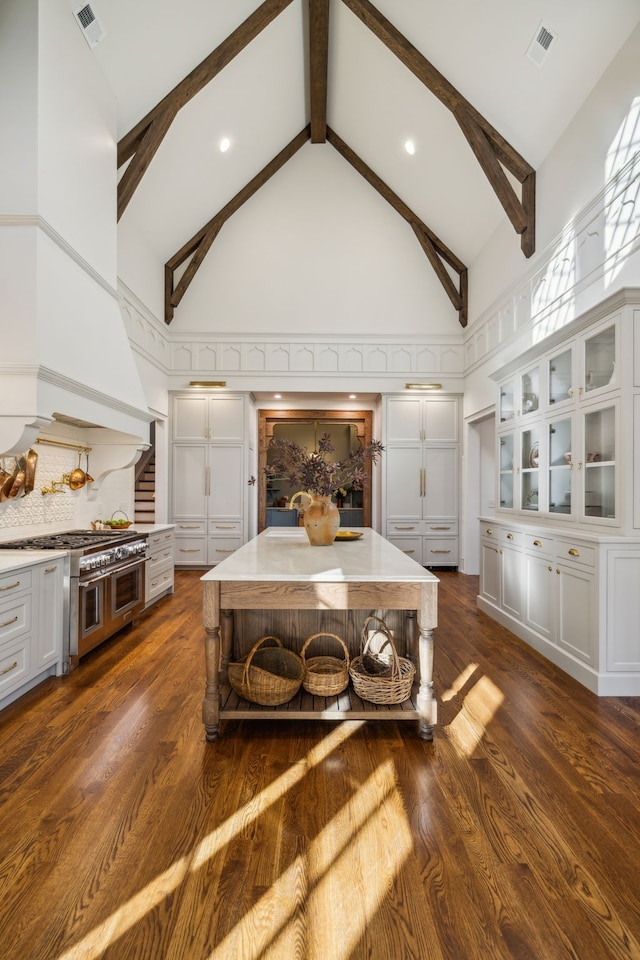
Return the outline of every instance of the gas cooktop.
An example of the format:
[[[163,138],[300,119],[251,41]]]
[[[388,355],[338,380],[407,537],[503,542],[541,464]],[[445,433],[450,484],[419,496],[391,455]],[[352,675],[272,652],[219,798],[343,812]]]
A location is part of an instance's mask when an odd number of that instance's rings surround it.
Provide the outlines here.
[[[141,535],[131,528],[125,531],[118,531],[76,530],[44,535],[33,536],[18,540],[0,542],[0,549],[8,549],[19,550],[36,549],[79,550],[126,542],[137,538]]]

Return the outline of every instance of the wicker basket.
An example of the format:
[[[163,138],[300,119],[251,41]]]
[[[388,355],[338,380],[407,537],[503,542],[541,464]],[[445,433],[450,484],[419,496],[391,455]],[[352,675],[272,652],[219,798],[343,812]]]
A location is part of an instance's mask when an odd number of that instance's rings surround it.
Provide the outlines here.
[[[271,636],[264,636],[256,642],[247,657],[240,661],[230,663],[228,669],[229,682],[236,693],[245,700],[265,706],[274,706],[288,702],[300,689],[304,673],[303,659],[292,651],[284,647],[278,638]],[[262,646],[267,642],[273,642],[271,646]]]
[[[303,681],[303,686],[306,691],[316,696],[334,696],[340,693],[347,687],[349,680],[349,655],[347,647],[340,637],[332,633],[316,633],[308,638],[303,645],[300,655],[305,669]],[[310,643],[320,637],[327,637],[336,640],[342,647],[344,654],[344,659],[326,655],[321,655],[305,659],[305,654]]]
[[[360,655],[351,661],[349,671],[355,692],[362,699],[377,704],[387,704],[400,703],[409,698],[414,680],[416,669],[411,661],[398,655],[391,634],[383,620],[376,617],[370,617],[363,623]],[[363,668],[363,661],[369,654],[369,647],[371,639],[368,628],[372,620],[376,620],[379,625],[375,631],[384,634],[386,638],[379,652],[380,655],[388,646],[390,655],[390,669],[388,675],[374,675]]]

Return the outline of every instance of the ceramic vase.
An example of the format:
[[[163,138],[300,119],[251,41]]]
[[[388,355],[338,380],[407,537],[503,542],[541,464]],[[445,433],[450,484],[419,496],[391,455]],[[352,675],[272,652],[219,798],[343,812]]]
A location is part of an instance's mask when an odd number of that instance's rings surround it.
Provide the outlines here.
[[[304,511],[304,526],[311,545],[329,545],[333,543],[340,524],[340,516],[338,508],[332,501],[330,496],[320,496],[313,495],[313,499]]]

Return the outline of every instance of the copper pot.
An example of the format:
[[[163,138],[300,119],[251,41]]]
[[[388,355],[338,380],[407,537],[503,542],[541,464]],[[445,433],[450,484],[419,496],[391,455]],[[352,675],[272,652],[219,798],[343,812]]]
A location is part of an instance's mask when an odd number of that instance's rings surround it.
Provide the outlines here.
[[[25,494],[31,493],[33,491],[35,482],[35,474],[38,456],[36,452],[32,449],[29,449],[26,460],[26,469],[24,485],[24,490]]]
[[[11,487],[8,490],[7,496],[11,499],[15,499],[23,489],[26,475],[26,459],[23,457],[19,457],[16,462],[16,467],[13,474]],[[3,486],[3,490],[6,484]]]
[[[69,479],[69,487],[73,490],[77,490],[83,487],[87,481],[87,476],[84,470],[83,471],[80,467],[81,452],[78,455],[78,466],[71,473]]]

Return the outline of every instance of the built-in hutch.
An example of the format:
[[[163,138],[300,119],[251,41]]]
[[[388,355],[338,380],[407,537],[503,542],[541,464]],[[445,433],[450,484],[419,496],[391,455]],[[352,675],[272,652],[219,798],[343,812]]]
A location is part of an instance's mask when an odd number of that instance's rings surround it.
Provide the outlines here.
[[[409,396],[404,394],[386,396],[384,400],[383,511],[385,536],[398,548],[424,566],[458,567],[459,461],[460,410],[458,397],[440,394],[431,396]]]
[[[622,290],[542,341],[493,374],[497,384],[497,515],[480,518],[481,565],[479,606],[600,695],[640,695],[640,352],[640,290]]]
[[[212,566],[231,554],[246,541],[248,518],[248,396],[241,394],[218,394],[191,391],[171,394],[171,478],[170,489],[171,521],[175,528],[174,558],[176,566]]]

